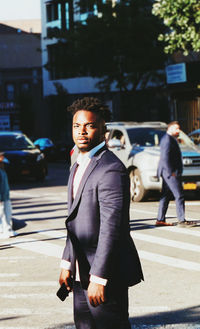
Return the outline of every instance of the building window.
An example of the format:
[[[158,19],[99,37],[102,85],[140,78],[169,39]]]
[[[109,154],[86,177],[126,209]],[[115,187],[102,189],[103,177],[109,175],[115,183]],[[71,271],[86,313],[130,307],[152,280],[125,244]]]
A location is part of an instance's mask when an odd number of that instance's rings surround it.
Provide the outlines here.
[[[15,85],[11,83],[8,83],[6,86],[6,97],[8,101],[13,101],[15,98]]]
[[[47,22],[49,22],[53,21],[58,20],[58,3],[47,3],[46,6]]]
[[[21,83],[21,87],[20,85],[21,91],[22,93],[26,93],[30,91],[30,86],[28,82],[25,82]]]
[[[47,69],[49,66],[50,79],[53,80],[57,79],[66,78],[65,69],[65,68],[66,67],[62,66],[64,54],[64,47],[61,46],[57,44],[56,45],[52,45],[48,46],[48,62]]]
[[[59,1],[55,3],[47,3],[46,5],[47,17],[47,21],[46,25],[47,29],[47,37],[51,38],[52,36],[57,37],[57,33],[59,36],[59,31],[62,30],[69,30],[73,23],[73,13],[72,6],[69,5],[68,1]]]

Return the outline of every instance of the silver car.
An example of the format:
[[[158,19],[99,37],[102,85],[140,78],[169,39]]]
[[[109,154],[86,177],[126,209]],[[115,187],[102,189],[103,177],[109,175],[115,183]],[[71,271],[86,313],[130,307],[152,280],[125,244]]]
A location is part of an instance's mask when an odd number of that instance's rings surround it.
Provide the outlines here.
[[[109,132],[107,143],[109,149],[118,156],[125,165],[128,170],[130,176],[131,190],[131,195],[132,201],[138,202],[145,199],[150,191],[161,191],[162,180],[157,177],[157,170],[160,154],[160,141],[162,137],[166,132],[167,128],[167,124],[162,122],[112,122],[107,124],[107,128]],[[186,190],[196,190],[200,189],[200,152],[193,142],[185,133],[181,131],[178,140],[181,149],[183,161],[183,173],[182,177],[183,181],[183,188]]]

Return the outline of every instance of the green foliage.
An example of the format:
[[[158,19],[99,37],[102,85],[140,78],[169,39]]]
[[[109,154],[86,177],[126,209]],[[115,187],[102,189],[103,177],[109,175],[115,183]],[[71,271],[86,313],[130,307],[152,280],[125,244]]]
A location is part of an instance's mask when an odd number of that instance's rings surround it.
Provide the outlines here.
[[[98,15],[89,17],[85,23],[79,22],[75,22],[74,29],[69,31],[61,32],[58,45],[62,48],[63,54],[55,64],[60,66],[66,77],[88,76],[97,77],[101,79],[98,84],[98,88],[108,92],[113,83],[119,90],[126,90],[131,85],[134,90],[142,78],[144,86],[148,79],[157,69],[162,68],[165,57],[161,46],[157,39],[159,33],[163,32],[163,25],[152,13],[152,0],[124,0],[116,2],[114,6],[111,0],[102,5],[101,1],[89,0],[90,7],[97,6],[98,10]],[[80,6],[82,3],[86,0],[80,0]]]
[[[159,34],[159,40],[166,42],[165,51],[167,53],[172,53],[178,50],[183,51],[184,55],[188,55],[189,51],[193,51],[200,52],[200,0],[156,0],[153,6],[152,13],[162,19],[164,23],[168,28],[165,34]]]

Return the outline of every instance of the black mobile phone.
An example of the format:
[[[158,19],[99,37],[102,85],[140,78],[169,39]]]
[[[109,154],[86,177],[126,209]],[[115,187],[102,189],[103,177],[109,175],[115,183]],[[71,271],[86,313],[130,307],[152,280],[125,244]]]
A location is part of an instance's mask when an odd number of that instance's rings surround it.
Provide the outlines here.
[[[56,294],[61,301],[64,301],[69,294],[69,291],[68,291],[66,286],[65,283],[63,283],[58,290]]]

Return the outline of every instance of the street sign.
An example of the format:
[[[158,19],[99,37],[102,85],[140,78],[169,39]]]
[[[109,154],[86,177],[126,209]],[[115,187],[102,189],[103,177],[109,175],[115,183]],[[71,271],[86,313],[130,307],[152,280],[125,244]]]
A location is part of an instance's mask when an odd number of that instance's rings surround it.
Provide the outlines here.
[[[166,68],[167,85],[168,84],[183,83],[187,81],[186,71],[186,67],[185,63],[178,63],[180,64],[168,65]]]

